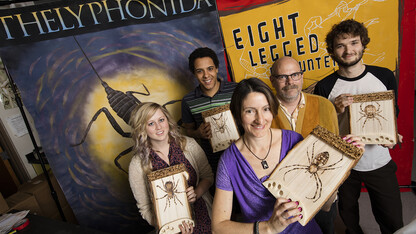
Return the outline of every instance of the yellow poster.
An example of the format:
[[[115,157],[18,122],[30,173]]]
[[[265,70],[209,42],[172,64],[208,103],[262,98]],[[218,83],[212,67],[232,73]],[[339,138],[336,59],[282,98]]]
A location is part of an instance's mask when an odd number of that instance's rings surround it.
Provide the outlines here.
[[[269,79],[271,66],[276,59],[283,56],[290,56],[299,61],[301,68],[304,72],[304,89],[337,70],[337,66],[327,53],[325,39],[326,35],[334,24],[347,19],[354,19],[363,23],[369,29],[370,42],[365,51],[363,58],[364,64],[386,67],[394,71],[398,63],[399,35],[398,27],[399,23],[399,6],[397,0],[377,0],[327,1],[292,0],[266,5],[249,10],[221,17],[220,18],[226,48],[235,82],[246,78],[253,77],[260,78],[271,86]]]

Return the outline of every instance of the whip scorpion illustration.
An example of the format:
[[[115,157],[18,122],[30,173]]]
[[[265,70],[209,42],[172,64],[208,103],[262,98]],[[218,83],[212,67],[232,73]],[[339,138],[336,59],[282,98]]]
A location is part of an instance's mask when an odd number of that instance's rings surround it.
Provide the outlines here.
[[[322,181],[318,173],[320,172],[321,176],[325,171],[330,170],[334,170],[341,167],[334,167],[343,160],[343,154],[338,161],[329,165],[325,166],[329,160],[329,152],[325,151],[320,153],[316,155],[314,153],[314,148],[317,141],[315,141],[312,146],[311,156],[309,156],[309,150],[307,150],[307,157],[309,165],[294,164],[292,165],[286,166],[280,169],[281,170],[288,168],[291,168],[284,173],[283,180],[285,180],[286,175],[290,172],[298,170],[305,170],[305,173],[310,173],[310,177],[314,178],[316,185],[316,189],[312,197],[306,197],[307,199],[311,199],[314,203],[321,197],[322,187]]]
[[[142,102],[132,94],[138,94],[146,96],[150,96],[150,93],[146,86],[142,84],[146,92],[128,91],[124,93],[124,92],[111,88],[106,82],[101,79],[91,62],[88,58],[76,39],[75,40],[92,68],[99,79],[107,94],[107,98],[110,105],[112,109],[116,112],[119,117],[123,119],[125,123],[129,124],[130,117],[132,110]],[[76,146],[80,145],[84,142],[93,123],[98,117],[102,113],[104,113],[112,126],[122,137],[130,138],[132,137],[130,132],[125,132],[117,122],[110,112],[106,107],[102,107],[96,112],[90,121],[86,129],[80,142],[70,145],[72,146]],[[122,168],[118,161],[122,157],[126,155],[132,151],[133,145],[125,150],[118,154],[114,160],[115,166],[126,173],[128,172]],[[161,106],[165,107],[167,105],[175,103],[182,100],[171,100]]]

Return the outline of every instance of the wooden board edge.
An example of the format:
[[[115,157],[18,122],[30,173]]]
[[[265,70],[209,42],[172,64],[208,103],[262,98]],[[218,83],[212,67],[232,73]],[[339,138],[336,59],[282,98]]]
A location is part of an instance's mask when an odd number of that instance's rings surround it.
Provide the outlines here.
[[[205,119],[207,117],[224,112],[228,110],[230,110],[230,104],[227,104],[225,105],[213,108],[209,110],[202,112],[201,113],[202,117]]]
[[[177,165],[171,166],[163,169],[151,172],[148,175],[147,173],[147,177],[149,181],[153,181],[167,176],[176,174],[183,171],[186,171],[186,168],[184,164],[179,164]]]
[[[339,136],[324,128],[318,125],[318,126],[313,129],[311,133],[312,134],[326,142],[328,144],[339,150],[345,154],[349,157],[353,159],[358,159],[362,156],[363,152],[363,150],[345,141]]]
[[[362,94],[353,95],[350,97],[353,97],[353,103],[367,102],[374,101],[395,100],[394,99],[395,95],[393,90],[387,90],[389,91],[379,92],[374,93]]]

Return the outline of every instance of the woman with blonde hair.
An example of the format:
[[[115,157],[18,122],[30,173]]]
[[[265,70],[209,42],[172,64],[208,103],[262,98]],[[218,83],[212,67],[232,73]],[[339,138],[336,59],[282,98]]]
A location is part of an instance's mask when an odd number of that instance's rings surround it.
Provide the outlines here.
[[[207,192],[213,181],[213,174],[204,152],[194,139],[181,135],[175,122],[165,108],[156,103],[147,102],[142,103],[133,110],[131,115],[130,122],[132,129],[132,137],[134,141],[134,155],[129,166],[129,180],[131,188],[141,215],[150,225],[154,226],[156,222],[154,214],[146,176],[149,172],[162,169],[171,166],[179,164],[184,164],[189,174],[188,184],[189,186],[186,192],[189,202],[193,204],[194,218],[196,224],[195,228],[183,222],[179,227],[183,233],[211,233],[211,212],[212,198]]]

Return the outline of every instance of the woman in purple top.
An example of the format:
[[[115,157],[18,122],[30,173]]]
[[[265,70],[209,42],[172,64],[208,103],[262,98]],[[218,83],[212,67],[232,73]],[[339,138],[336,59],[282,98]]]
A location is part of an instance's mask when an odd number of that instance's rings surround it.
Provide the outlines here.
[[[238,126],[244,130],[244,134],[224,152],[220,160],[217,171],[216,190],[213,206],[212,228],[215,233],[264,233],[322,233],[319,227],[313,219],[305,226],[300,225],[299,220],[303,218],[300,212],[302,208],[297,201],[283,198],[275,198],[262,184],[270,175],[291,148],[302,140],[302,136],[296,132],[270,128],[273,119],[277,113],[278,103],[275,96],[267,85],[257,78],[250,78],[240,82],[236,88],[232,97],[230,108]],[[240,205],[244,224],[230,220],[234,193]]]

